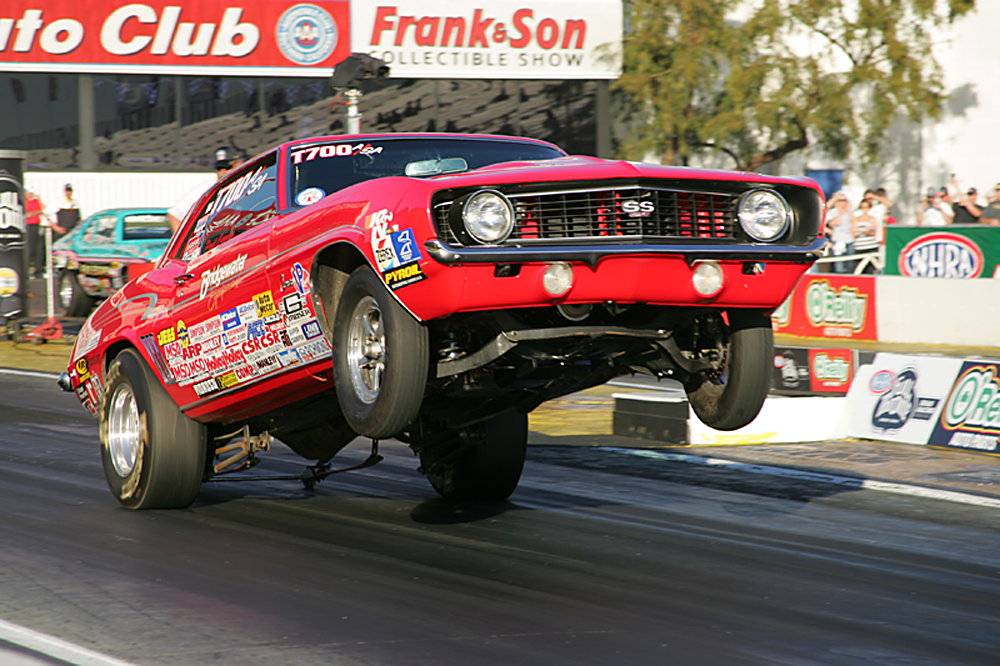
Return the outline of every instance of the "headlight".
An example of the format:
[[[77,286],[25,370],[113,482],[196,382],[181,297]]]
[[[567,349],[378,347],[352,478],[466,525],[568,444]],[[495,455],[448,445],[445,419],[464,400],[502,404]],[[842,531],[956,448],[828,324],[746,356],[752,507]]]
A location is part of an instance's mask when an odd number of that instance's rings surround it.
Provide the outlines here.
[[[772,241],[779,237],[788,227],[790,218],[790,211],[787,202],[778,194],[769,190],[754,190],[744,195],[740,201],[738,211],[738,216],[741,226],[748,235],[759,241]]]
[[[499,192],[491,190],[484,190],[476,193],[467,199],[464,205],[462,215],[464,225],[469,234],[480,243],[489,244],[495,244],[503,242],[510,235],[514,225],[514,210],[508,199]]]

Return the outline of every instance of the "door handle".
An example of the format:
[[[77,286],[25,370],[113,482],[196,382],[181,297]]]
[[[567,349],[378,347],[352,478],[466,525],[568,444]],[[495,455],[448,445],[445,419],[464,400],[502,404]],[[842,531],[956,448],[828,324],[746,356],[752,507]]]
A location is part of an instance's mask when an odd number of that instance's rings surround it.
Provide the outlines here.
[[[176,286],[180,286],[187,282],[195,277],[195,275],[191,273],[187,273],[176,276],[173,280]]]

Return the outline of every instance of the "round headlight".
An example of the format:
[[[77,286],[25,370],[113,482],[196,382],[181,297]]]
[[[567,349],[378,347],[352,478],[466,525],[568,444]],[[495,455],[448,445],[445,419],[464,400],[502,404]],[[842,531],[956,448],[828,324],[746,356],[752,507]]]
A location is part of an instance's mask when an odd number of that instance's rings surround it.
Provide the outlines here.
[[[510,235],[514,225],[514,210],[508,199],[499,192],[491,190],[484,190],[474,194],[466,200],[462,214],[464,226],[469,234],[480,243],[489,244],[495,244],[503,242]]]
[[[741,226],[748,235],[759,241],[772,241],[779,237],[787,228],[790,220],[790,211],[787,202],[778,194],[769,190],[754,190],[744,195],[739,203],[738,216]]]

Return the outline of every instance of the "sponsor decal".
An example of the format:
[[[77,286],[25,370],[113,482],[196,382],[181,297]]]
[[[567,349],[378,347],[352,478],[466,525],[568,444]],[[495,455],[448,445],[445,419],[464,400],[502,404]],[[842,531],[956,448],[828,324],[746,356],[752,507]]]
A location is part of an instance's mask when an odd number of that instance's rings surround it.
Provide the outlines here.
[[[92,326],[89,318],[81,328],[76,341],[74,349],[73,360],[90,353],[97,347],[100,341],[102,333],[101,329],[95,330]]]
[[[247,255],[240,255],[235,259],[228,263],[206,271],[202,272],[199,300],[204,299],[208,292],[220,284],[225,280],[234,276],[243,271]]]
[[[966,361],[953,384],[946,400],[939,419],[928,443],[934,445],[991,452],[1000,451],[998,440],[1000,436],[1000,387],[998,383],[998,364]]]
[[[873,373],[869,381],[869,389],[873,395],[881,395],[889,391],[895,383],[896,377],[895,373],[887,369],[883,369]]]
[[[306,339],[314,339],[322,334],[321,328],[317,320],[312,320],[302,325],[301,328],[302,333]]]
[[[341,143],[337,144],[316,145],[291,152],[292,164],[299,164],[321,158],[321,159],[362,155],[369,156],[382,153],[383,146],[374,146],[369,143],[361,143],[355,144]]]
[[[306,339],[302,331],[298,328],[288,328],[287,331],[288,339],[292,342],[293,346],[305,342]]]
[[[940,401],[936,398],[921,398],[916,394],[917,376],[916,370],[911,367],[903,370],[896,376],[892,386],[878,398],[872,417],[872,425],[877,429],[885,431],[896,431],[903,427],[910,419],[927,421],[931,419]]]
[[[293,348],[287,349],[277,352],[277,358],[282,367],[293,365],[300,363],[301,359],[297,351]]]
[[[246,340],[248,336],[247,329],[247,325],[242,325],[228,332],[222,334],[223,345],[228,346],[241,343]]]
[[[296,262],[292,268],[292,275],[296,290],[300,294],[304,295],[310,293],[310,282],[308,272],[304,269],[300,263]]]
[[[330,349],[324,338],[316,341],[308,342],[296,348],[302,361],[308,362],[320,359],[330,355]]]
[[[282,310],[286,315],[290,315],[302,311],[304,304],[304,300],[301,293],[295,292],[284,297],[282,301]]]
[[[234,371],[215,377],[216,381],[221,391],[230,388],[231,388],[239,384],[239,381]]]
[[[867,306],[867,296],[861,294],[857,289],[846,287],[838,289],[831,287],[830,283],[824,280],[812,281],[807,289],[806,298],[807,314],[810,321],[814,326],[830,325],[847,326],[854,331],[859,331],[865,326]]]
[[[20,279],[18,274],[13,270],[3,266],[0,270],[0,298],[5,298],[17,293],[20,288]]]
[[[854,362],[852,350],[812,349],[809,352],[810,374],[810,389],[815,392],[836,393],[847,393],[853,377]]]
[[[176,325],[176,340],[185,348],[189,346],[190,342],[189,332],[185,324],[181,319]]]
[[[877,324],[875,314],[875,278],[866,276],[837,276],[832,274],[823,276],[805,275],[788,298],[772,315],[772,328],[775,332],[801,336],[839,339],[843,338],[877,340]]]
[[[227,372],[238,366],[247,364],[244,355],[238,347],[228,347],[217,352],[173,365],[172,370],[177,378],[180,385],[186,385],[194,382],[207,375],[214,375]]]
[[[256,308],[256,314],[258,319],[264,319],[278,314],[271,290],[268,291],[255,295],[253,298]]]
[[[327,195],[325,191],[317,187],[311,187],[303,190],[295,197],[296,204],[303,206],[307,206],[317,202]]]
[[[251,339],[261,337],[265,335],[268,329],[264,321],[260,320],[254,320],[247,325],[247,330],[248,338]]]
[[[286,322],[290,324],[298,321],[302,319],[307,319],[311,317],[312,313],[307,309],[302,309],[297,311],[292,312],[285,317]]]
[[[390,289],[395,290],[415,283],[423,280],[427,277],[423,272],[418,263],[413,263],[387,272],[383,275],[386,284]]]
[[[219,315],[223,332],[228,332],[238,327],[241,323],[241,319],[237,309],[235,308],[224,312]]]
[[[77,376],[80,383],[86,382],[90,377],[89,363],[86,358],[82,357],[77,359],[74,365]]]
[[[629,216],[634,218],[641,217],[647,217],[654,212],[654,203],[651,201],[645,200],[647,201],[626,201],[621,204],[623,212]]]
[[[268,373],[281,367],[275,355],[271,354],[257,358],[254,362],[256,369],[261,373]]]
[[[245,197],[253,194],[261,188],[267,179],[266,167],[261,166],[254,171],[246,174],[217,192],[214,199],[206,208],[202,215],[211,216]],[[211,231],[232,221],[232,216],[222,220],[214,221],[207,231]]]
[[[258,375],[258,373],[253,365],[247,365],[235,368],[234,372],[237,379],[241,383]]]
[[[174,328],[172,326],[161,330],[157,334],[157,343],[161,346],[174,342],[177,340]]]
[[[285,11],[278,20],[275,32],[276,43],[282,54],[292,62],[298,65],[314,65],[327,59],[338,45],[339,33],[336,21],[327,11],[318,6],[310,4],[298,4]]]
[[[968,237],[948,232],[936,232],[917,237],[905,246],[899,255],[898,264],[900,274],[907,276],[939,278],[976,278],[982,274],[984,266],[984,254],[976,243]]]
[[[219,335],[222,331],[222,323],[218,317],[213,317],[192,326],[188,329],[189,342],[201,342]]]
[[[210,378],[196,383],[192,386],[199,398],[219,390],[219,387],[214,378]]]

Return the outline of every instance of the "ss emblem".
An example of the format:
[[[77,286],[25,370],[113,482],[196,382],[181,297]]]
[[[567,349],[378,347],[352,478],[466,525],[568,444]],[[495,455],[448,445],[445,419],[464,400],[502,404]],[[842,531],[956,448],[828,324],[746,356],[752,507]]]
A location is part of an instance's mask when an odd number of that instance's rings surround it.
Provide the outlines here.
[[[626,201],[622,203],[622,210],[631,217],[644,217],[648,216],[654,212],[654,206],[653,201]]]

